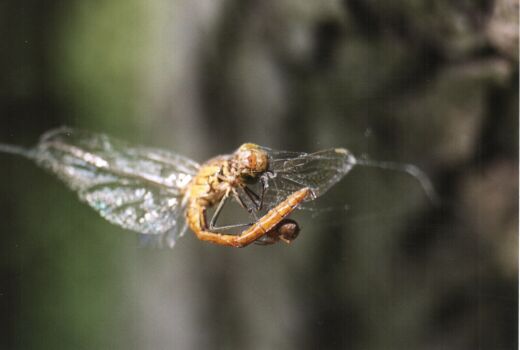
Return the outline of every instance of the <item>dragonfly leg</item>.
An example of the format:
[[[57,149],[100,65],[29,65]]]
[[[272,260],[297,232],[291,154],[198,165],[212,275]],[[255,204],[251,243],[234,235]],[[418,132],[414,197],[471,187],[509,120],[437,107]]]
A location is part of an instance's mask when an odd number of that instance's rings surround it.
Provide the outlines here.
[[[229,191],[227,191],[224,196],[223,196],[212,217],[209,224],[209,229],[212,230],[215,228],[215,225],[219,215],[223,207],[227,200],[229,195]]]
[[[261,199],[259,195],[257,194],[252,190],[248,187],[246,186],[242,189],[244,189],[244,192],[248,197],[254,205],[256,210],[259,211],[260,209],[260,201]]]
[[[235,199],[243,209],[244,209],[248,212],[250,216],[255,222],[258,220],[258,216],[256,214],[256,210],[253,210],[255,209],[249,207],[244,201],[243,199],[237,191],[233,191],[233,196],[234,194]],[[247,193],[246,191],[246,193],[255,206],[256,208],[256,204],[255,204],[253,199],[251,199]]]
[[[244,227],[248,227],[252,225],[252,223],[237,224],[221,226],[216,226],[216,223],[221,212],[225,204],[229,198],[229,192],[226,193],[221,200],[214,213],[210,221],[208,228],[210,231],[221,230],[227,230],[235,228]],[[236,195],[238,203],[250,213],[251,212],[245,205],[240,197]]]
[[[222,226],[218,226],[208,227],[210,231],[223,230],[229,230],[234,228],[247,227],[248,227],[254,224],[252,223],[245,223],[241,224],[235,224]]]
[[[249,198],[253,203],[255,206],[257,211],[258,211],[262,210],[264,201],[264,196],[266,191],[268,187],[268,178],[273,175],[270,173],[265,173],[260,177],[260,181],[262,190],[260,195],[259,195],[247,186],[244,187],[244,191]]]
[[[254,211],[253,208],[248,207],[236,190],[234,193],[234,196],[236,200],[242,208],[246,210],[247,212],[251,214]],[[247,191],[249,189],[246,187],[244,187],[244,191],[253,202],[256,208],[256,204],[254,201],[250,196]]]
[[[262,187],[262,191],[260,197],[260,203],[258,207],[258,210],[261,210],[263,206],[264,200],[264,196],[267,189],[269,185],[268,186],[268,182],[269,178],[273,176],[273,173],[271,172],[265,172],[260,178],[261,185]]]

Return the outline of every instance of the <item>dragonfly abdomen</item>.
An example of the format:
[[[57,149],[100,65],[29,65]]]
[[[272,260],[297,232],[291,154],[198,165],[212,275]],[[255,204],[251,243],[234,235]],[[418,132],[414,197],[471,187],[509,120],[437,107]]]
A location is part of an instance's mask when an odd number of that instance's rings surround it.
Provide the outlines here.
[[[188,207],[187,216],[188,223],[190,227],[199,239],[222,245],[237,247],[244,247],[255,241],[272,230],[275,230],[277,225],[295,209],[312,191],[308,188],[303,188],[293,193],[266,214],[254,224],[239,235],[224,234],[216,232],[209,231],[206,221],[205,214],[206,207],[199,205],[196,201],[192,201]]]
[[[239,236],[237,241],[240,244],[253,241],[261,237],[261,236],[274,229],[276,225],[291,213],[312,191],[308,188],[303,188],[293,193],[271,210],[248,229]]]

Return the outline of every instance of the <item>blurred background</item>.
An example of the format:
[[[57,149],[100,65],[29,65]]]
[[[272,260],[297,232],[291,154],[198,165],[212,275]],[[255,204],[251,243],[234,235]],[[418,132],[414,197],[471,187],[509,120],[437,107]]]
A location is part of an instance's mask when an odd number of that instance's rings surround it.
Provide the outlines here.
[[[420,167],[430,176],[442,201],[437,207],[429,201],[413,178],[402,173],[358,167],[315,204],[322,212],[299,211],[294,215],[303,229],[295,243],[232,249],[202,243],[189,233],[171,250],[140,249],[136,235],[107,223],[56,179],[26,159],[0,154],[0,311],[0,349],[502,349],[517,348],[518,303],[518,1],[510,0],[373,1],[350,0],[338,1],[168,0],[50,1],[21,0],[0,3],[0,142],[31,146],[45,130],[63,125],[103,132],[131,142],[169,149],[201,162],[217,154],[229,153],[246,140],[274,148],[309,152],[330,147],[346,147],[360,157],[411,163]]]

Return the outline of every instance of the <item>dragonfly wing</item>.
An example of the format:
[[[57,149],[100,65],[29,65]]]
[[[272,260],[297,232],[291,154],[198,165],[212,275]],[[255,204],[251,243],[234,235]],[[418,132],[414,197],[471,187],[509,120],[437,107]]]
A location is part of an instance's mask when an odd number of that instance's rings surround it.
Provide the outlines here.
[[[356,163],[356,158],[344,148],[336,148],[319,151],[314,153],[305,153],[278,151],[266,149],[269,155],[269,170],[274,174],[269,182],[269,187],[264,198],[264,200],[270,207],[278,203],[292,193],[302,188],[307,187],[311,189],[313,196],[306,199],[307,201],[312,200],[320,196],[343,178],[352,168]]]
[[[183,198],[184,189],[198,170],[199,165],[189,159],[165,150],[143,147],[135,147],[105,135],[67,128],[61,128],[45,133],[31,154],[38,164],[54,173],[79,195],[80,199],[86,202],[107,220],[124,228],[144,234],[160,235],[166,237],[171,237],[181,234],[184,226],[183,212],[184,212]]]

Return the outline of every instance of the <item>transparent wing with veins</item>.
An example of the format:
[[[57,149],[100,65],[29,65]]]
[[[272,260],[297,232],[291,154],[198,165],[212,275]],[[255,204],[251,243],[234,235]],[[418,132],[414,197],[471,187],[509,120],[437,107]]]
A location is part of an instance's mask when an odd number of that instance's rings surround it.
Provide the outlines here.
[[[352,168],[356,163],[356,158],[344,148],[337,148],[324,150],[313,153],[304,153],[296,152],[278,151],[267,148],[262,148],[269,154],[269,170],[272,174],[269,179],[267,191],[264,196],[264,202],[267,208],[271,208],[292,193],[302,188],[307,187],[312,190],[313,196],[306,199],[306,201],[310,201],[320,196],[343,178]]]
[[[62,180],[103,217],[112,223],[141,234],[156,235],[156,241],[172,246],[176,238],[183,234],[186,227],[184,217],[183,190],[199,169],[199,165],[189,159],[165,150],[132,146],[104,135],[66,128],[61,128],[45,133],[35,148],[27,152],[27,156],[55,174]]]

